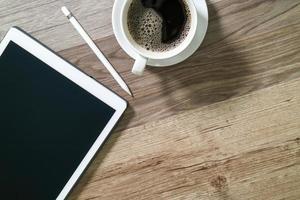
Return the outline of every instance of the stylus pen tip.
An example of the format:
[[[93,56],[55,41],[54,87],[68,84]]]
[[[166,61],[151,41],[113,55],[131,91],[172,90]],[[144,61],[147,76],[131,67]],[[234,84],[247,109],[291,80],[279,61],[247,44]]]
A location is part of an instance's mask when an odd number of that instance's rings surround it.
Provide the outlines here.
[[[125,92],[126,90],[126,93],[130,95],[132,98],[133,96],[133,95],[129,88],[126,86],[124,86],[122,87]]]
[[[133,97],[133,94],[129,91],[125,91],[132,97]]]

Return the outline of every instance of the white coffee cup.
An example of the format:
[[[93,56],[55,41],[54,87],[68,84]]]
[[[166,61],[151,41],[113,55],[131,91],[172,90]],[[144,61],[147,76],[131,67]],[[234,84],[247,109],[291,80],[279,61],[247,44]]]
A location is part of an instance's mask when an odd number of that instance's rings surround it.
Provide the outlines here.
[[[120,30],[128,44],[138,55],[135,59],[135,62],[133,67],[132,72],[137,75],[142,75],[145,68],[149,59],[162,60],[167,59],[178,56],[191,45],[191,43],[195,36],[197,28],[198,21],[197,11],[195,6],[193,0],[184,0],[188,7],[190,11],[191,18],[190,27],[188,34],[184,40],[176,47],[168,51],[160,52],[155,52],[147,50],[138,44],[132,37],[128,29],[127,17],[129,8],[133,0],[124,0],[121,9],[120,22],[121,26],[121,30]]]

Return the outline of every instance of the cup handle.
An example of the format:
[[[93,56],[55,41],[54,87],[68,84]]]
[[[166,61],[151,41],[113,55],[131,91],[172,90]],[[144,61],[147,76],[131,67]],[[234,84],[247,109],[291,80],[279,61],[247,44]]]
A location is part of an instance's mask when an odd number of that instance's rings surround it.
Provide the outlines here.
[[[132,73],[136,75],[140,76],[142,75],[144,70],[146,66],[146,64],[148,59],[144,58],[143,56],[139,55],[136,59],[136,60],[133,66]]]

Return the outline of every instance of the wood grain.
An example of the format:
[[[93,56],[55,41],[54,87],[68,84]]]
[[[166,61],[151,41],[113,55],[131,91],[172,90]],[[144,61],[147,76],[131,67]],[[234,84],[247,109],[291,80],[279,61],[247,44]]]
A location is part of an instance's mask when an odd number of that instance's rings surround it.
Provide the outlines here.
[[[60,9],[63,5],[67,6],[70,10],[74,12],[90,35],[94,38],[100,38],[113,34],[111,24],[111,12],[114,1],[106,0],[48,0],[0,0],[0,36],[4,36],[5,34],[11,26],[19,26],[27,32],[31,34],[38,39],[54,50],[57,51],[76,46],[84,42],[62,13]]]
[[[121,95],[128,99],[130,106],[120,124],[73,191],[68,199],[192,199],[225,200],[254,199],[261,200],[300,199],[300,44],[300,0],[208,0],[209,16],[209,25],[208,32],[203,44],[193,56],[184,62],[168,68],[148,68],[143,77],[135,77],[130,71],[133,61],[120,47],[113,35],[110,21],[113,1],[99,0],[13,1],[0,0],[0,34],[2,38],[10,26],[17,25],[29,32],[81,69]],[[59,9],[60,5],[66,5],[71,9],[124,78],[135,94],[135,99],[128,98],[64,18]]]
[[[300,78],[286,83],[281,84],[239,97],[195,109],[138,127],[115,133],[91,168],[73,193],[72,199],[185,199],[299,199],[300,178],[299,174],[300,166],[300,125],[299,120],[300,104],[299,84]]]
[[[290,7],[286,6],[285,1],[276,1],[270,5],[270,1],[247,1],[238,4],[237,8],[251,11],[245,13],[238,10],[231,15],[238,15],[234,18],[228,15],[226,9],[232,9],[234,3],[218,7],[223,1],[213,4],[209,4],[210,21],[208,32],[204,43],[196,53],[186,61],[178,65],[168,68],[149,68],[144,77],[137,77],[131,74],[130,69],[133,62],[120,48],[113,35],[96,41],[97,43],[106,54],[110,57],[112,62],[128,83],[136,96],[135,100],[128,99],[133,108],[128,111],[128,115],[135,116],[130,123],[125,123],[127,128],[144,124],[149,121],[158,120],[182,112],[245,94],[285,81],[291,80],[300,76],[300,47],[300,23],[296,15],[300,10],[300,6],[296,7],[300,2],[290,1]],[[115,82],[87,47],[85,45],[62,51],[61,55],[77,65],[86,72],[124,96],[124,94]],[[260,23],[260,16],[248,19],[248,26],[244,26],[246,16],[255,11],[256,7],[268,7],[289,9],[295,6],[295,15],[286,12],[286,15],[298,21],[286,20],[286,16],[280,12],[269,11],[269,19],[278,18],[276,22],[282,18],[281,23],[278,22],[264,30],[260,30],[252,35],[243,35],[247,31],[254,31],[258,26],[253,22]],[[230,22],[223,23],[220,21],[226,21],[226,17],[232,18]],[[231,33],[224,34],[229,28]],[[238,19],[243,19],[236,25]]]

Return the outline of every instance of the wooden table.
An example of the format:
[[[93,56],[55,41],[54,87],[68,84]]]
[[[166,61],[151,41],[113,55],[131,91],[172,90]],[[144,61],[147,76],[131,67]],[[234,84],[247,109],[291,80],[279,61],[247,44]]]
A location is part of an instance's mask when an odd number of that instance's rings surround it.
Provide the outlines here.
[[[204,42],[198,51],[190,58],[184,62],[175,66],[166,68],[148,68],[143,77],[135,77],[130,71],[133,61],[119,46],[113,34],[111,23],[112,0],[26,0],[22,1],[0,0],[0,37],[2,38],[10,26],[16,25],[27,31],[81,69],[127,99],[130,105],[123,119],[71,194],[69,199],[185,199],[234,200],[257,199],[261,200],[300,199],[300,0],[208,0],[210,18],[208,32]],[[78,35],[60,11],[62,5],[68,6],[129,84],[135,95],[134,99],[127,97]]]

